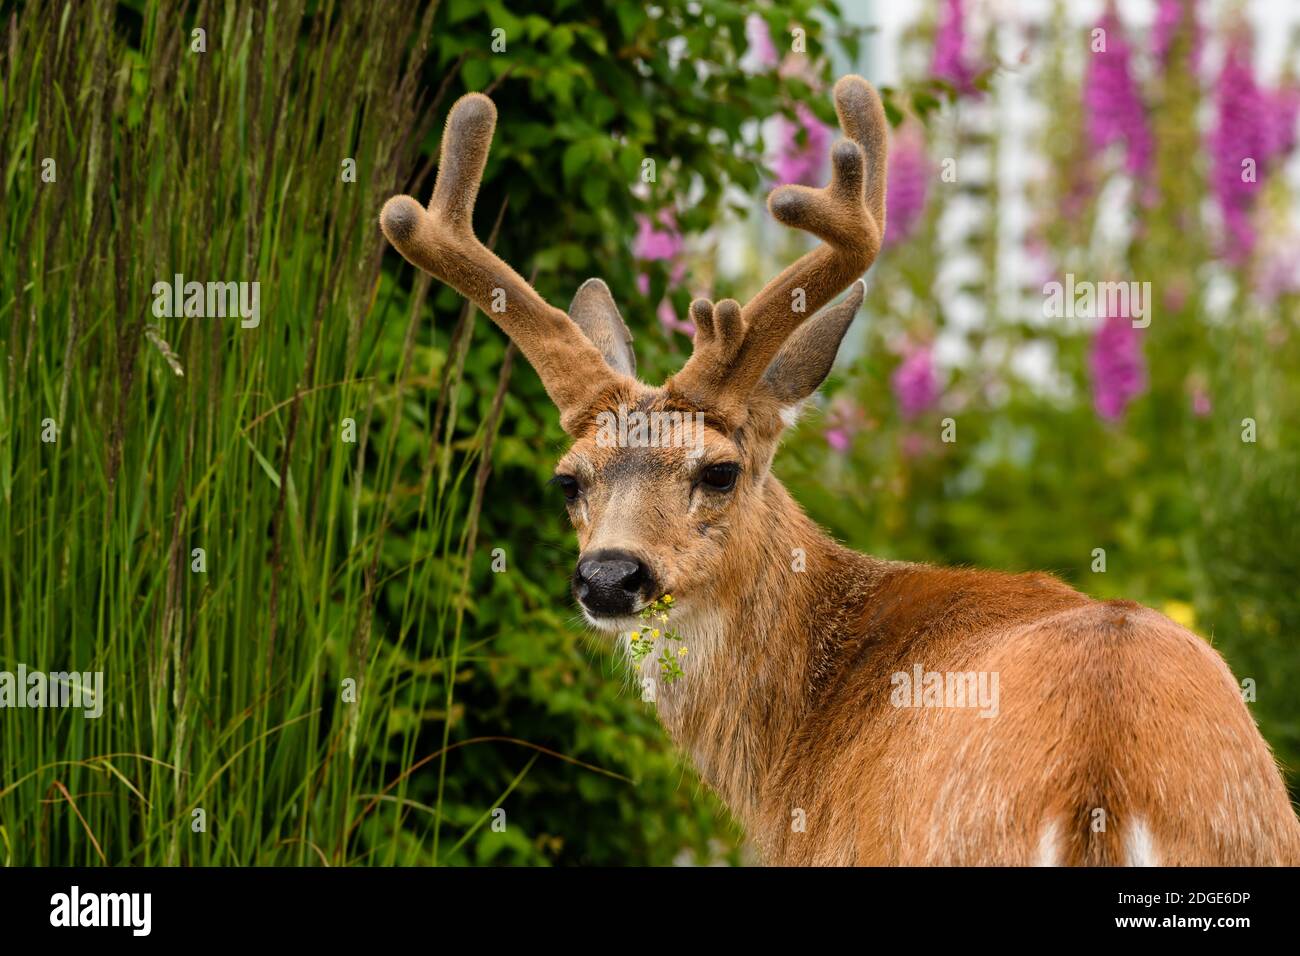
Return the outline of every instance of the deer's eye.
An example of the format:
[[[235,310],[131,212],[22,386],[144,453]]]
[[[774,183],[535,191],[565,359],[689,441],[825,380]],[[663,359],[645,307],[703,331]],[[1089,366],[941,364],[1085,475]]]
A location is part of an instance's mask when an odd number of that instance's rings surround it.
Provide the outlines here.
[[[578,481],[574,477],[564,474],[557,474],[551,479],[549,483],[560,486],[567,502],[572,502],[576,500],[580,491],[580,486]]]
[[[712,464],[701,472],[700,481],[708,489],[721,492],[729,491],[733,488],[740,469],[738,464],[733,463]]]

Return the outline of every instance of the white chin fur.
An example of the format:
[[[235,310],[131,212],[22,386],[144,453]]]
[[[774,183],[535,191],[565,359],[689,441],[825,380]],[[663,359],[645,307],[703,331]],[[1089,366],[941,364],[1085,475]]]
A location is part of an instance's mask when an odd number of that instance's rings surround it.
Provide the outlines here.
[[[637,629],[640,623],[639,618],[633,615],[614,617],[602,617],[598,618],[589,613],[586,608],[581,608],[583,616],[589,625],[597,630],[608,634],[615,635]]]

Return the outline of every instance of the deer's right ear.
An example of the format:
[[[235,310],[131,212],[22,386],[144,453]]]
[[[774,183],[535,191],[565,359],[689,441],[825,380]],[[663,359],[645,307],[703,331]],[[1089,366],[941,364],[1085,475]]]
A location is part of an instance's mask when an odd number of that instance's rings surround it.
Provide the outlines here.
[[[616,372],[636,378],[636,362],[632,347],[632,337],[606,284],[597,277],[584,282],[575,295],[569,309],[569,316],[603,355],[608,365]]]
[[[841,302],[828,306],[800,326],[785,342],[764,373],[760,386],[784,408],[793,408],[813,394],[829,374],[843,337],[862,303],[866,285],[860,278],[850,286],[849,293]]]

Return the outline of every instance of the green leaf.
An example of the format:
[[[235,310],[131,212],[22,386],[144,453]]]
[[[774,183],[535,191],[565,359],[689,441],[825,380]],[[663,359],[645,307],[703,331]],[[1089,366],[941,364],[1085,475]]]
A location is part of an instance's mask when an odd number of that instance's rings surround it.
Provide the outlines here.
[[[471,58],[465,60],[462,65],[461,72],[462,81],[466,89],[470,91],[481,91],[487,88],[492,80],[492,70],[491,63],[485,58]]]
[[[600,177],[589,177],[583,181],[581,188],[582,198],[589,208],[598,209],[604,205],[609,193],[609,181]]]
[[[572,182],[586,167],[591,154],[591,148],[588,140],[572,142],[566,147],[562,155],[561,169],[566,183]]]

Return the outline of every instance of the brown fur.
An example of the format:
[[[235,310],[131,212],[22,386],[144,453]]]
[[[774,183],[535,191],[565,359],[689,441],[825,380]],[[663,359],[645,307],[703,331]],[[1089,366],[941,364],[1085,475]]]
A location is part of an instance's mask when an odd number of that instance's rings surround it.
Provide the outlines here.
[[[475,240],[467,227],[495,118],[490,101],[473,93],[454,106],[444,141],[442,170],[428,214],[406,196],[390,200],[381,217],[385,233],[409,260],[460,290],[494,318],[533,362],[575,441],[556,469],[580,488],[568,509],[584,555],[607,549],[633,555],[675,599],[673,621],[688,649],[684,679],[665,685],[649,657],[641,676],[656,680],[659,715],[672,737],[745,826],[767,862],[786,864],[1300,864],[1300,828],[1276,765],[1221,657],[1196,635],[1139,604],[1094,601],[1046,574],[1015,575],[883,561],[839,547],[808,519],[770,470],[787,419],[824,379],[863,290],[807,319],[789,307],[791,289],[804,288],[811,315],[849,285],[875,257],[883,227],[885,128],[879,101],[866,82],[851,76],[836,85],[837,109],[851,142],[836,145],[832,185],[821,191],[785,186],[769,202],[775,216],[826,241],[771,282],[750,304],[695,302],[696,350],[685,369],[659,389],[636,382],[627,329],[604,283],[587,283],[573,302],[577,322],[545,304],[527,284]],[[597,414],[623,406],[647,412],[700,411],[708,424],[698,456],[681,447],[607,447],[598,440]],[[897,706],[894,678],[916,669],[998,676],[997,716],[966,706]],[[719,462],[739,466],[734,488],[711,491],[699,481],[704,469]],[[632,617],[591,621],[609,633],[626,632],[638,624]],[[491,289],[508,288],[507,312],[491,312]]]
[[[791,864],[1027,864],[1035,861],[1043,831],[1057,828],[1057,863],[1113,865],[1127,862],[1123,839],[1142,821],[1161,863],[1246,865],[1300,862],[1300,830],[1277,768],[1223,660],[1201,639],[1158,613],[1129,602],[1096,602],[1046,574],[1013,575],[882,561],[844,549],[816,529],[766,468],[781,424],[753,417],[731,437],[710,430],[704,461],[739,453],[745,471],[732,503],[688,510],[687,467],[682,450],[599,448],[589,436],[578,440],[557,469],[584,475],[589,492],[572,512],[583,552],[616,545],[646,556],[677,603],[676,617],[688,648],[683,681],[657,689],[660,715],[673,738],[746,827],[768,862]],[[919,665],[937,672],[998,672],[1002,702],[996,718],[980,717],[975,709],[892,707],[890,675]],[[634,406],[668,408],[669,397],[647,389]],[[796,548],[806,556],[805,571],[791,569]],[[793,827],[796,810],[807,820],[802,832]]]

